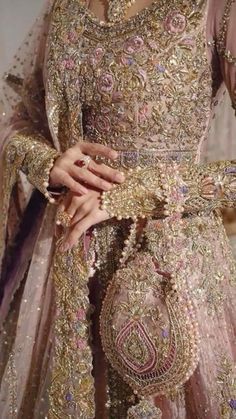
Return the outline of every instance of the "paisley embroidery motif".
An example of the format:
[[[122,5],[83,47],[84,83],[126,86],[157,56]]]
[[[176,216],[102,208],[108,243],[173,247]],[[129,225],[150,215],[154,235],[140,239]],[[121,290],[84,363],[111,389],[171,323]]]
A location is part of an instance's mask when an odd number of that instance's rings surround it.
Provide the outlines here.
[[[151,371],[156,362],[156,358],[157,356],[155,348],[146,331],[142,323],[138,321],[131,321],[120,330],[116,340],[116,345],[120,353],[123,360],[127,366],[139,374]]]
[[[119,269],[114,276],[108,288],[101,313],[101,336],[104,350],[112,365],[130,385],[138,395],[145,396],[157,394],[165,394],[181,385],[192,373],[198,358],[198,334],[193,313],[191,309],[191,302],[184,283],[178,285],[179,290],[176,294],[170,291],[170,284],[168,278],[168,272],[160,274],[157,267],[158,261],[152,258],[149,253],[139,252],[133,260],[127,263],[127,267]]]

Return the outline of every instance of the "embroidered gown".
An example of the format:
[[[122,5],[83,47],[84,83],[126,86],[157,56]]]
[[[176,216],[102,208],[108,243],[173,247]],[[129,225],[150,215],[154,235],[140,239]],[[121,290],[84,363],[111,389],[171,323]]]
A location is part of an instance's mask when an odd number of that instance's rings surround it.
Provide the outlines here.
[[[159,0],[126,21],[112,25],[97,20],[87,8],[86,3],[78,0],[55,0],[31,36],[34,47],[28,63],[22,61],[21,72],[13,67],[6,78],[5,97],[2,104],[2,151],[1,248],[3,261],[1,319],[2,323],[0,368],[1,374],[0,410],[2,419],[13,418],[126,418],[128,409],[137,402],[137,395],[107,359],[102,349],[99,330],[99,315],[109,281],[118,269],[125,241],[132,223],[130,219],[112,217],[109,221],[99,224],[85,235],[75,251],[58,256],[55,244],[54,229],[56,206],[46,201],[42,194],[48,198],[44,173],[57,151],[64,151],[80,140],[109,145],[120,152],[118,160],[104,162],[123,170],[153,168],[160,162],[174,162],[189,168],[185,176],[189,184],[189,193],[183,224],[185,239],[170,250],[174,260],[184,245],[184,259],[180,261],[186,272],[186,286],[192,301],[200,336],[198,361],[188,380],[176,388],[175,382],[171,383],[169,391],[152,399],[161,411],[163,419],[228,419],[236,417],[236,361],[235,264],[222,222],[220,207],[235,206],[235,160],[201,164],[205,142],[215,114],[223,100],[227,87],[234,107],[236,103],[236,58],[235,31],[236,5],[234,0],[187,1],[183,0]],[[169,269],[165,257],[169,251],[162,215],[154,211],[148,183],[145,198],[137,203],[135,195],[129,188],[129,199],[135,208],[142,202],[153,230],[151,249],[165,271]],[[204,173],[213,176],[226,187],[221,195],[211,199],[202,195],[200,186]],[[127,210],[124,189],[117,187],[113,193],[117,206],[112,209],[115,216]],[[126,302],[126,309],[139,308],[140,300],[135,292]],[[163,327],[159,340],[162,350],[168,346],[169,332]],[[134,338],[132,345],[133,351],[140,351],[137,359],[141,362],[146,352]],[[179,363],[184,365],[186,355],[183,351]],[[151,303],[146,295],[144,306],[148,309]],[[23,172],[34,188],[27,187]],[[138,417],[150,417],[141,412]],[[200,165],[201,171],[191,169]],[[151,175],[149,183],[156,182]]]

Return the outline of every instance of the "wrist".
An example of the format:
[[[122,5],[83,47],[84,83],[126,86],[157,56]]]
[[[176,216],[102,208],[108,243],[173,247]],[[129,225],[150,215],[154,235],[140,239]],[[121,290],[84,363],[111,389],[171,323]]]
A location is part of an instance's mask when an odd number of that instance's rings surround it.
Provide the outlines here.
[[[50,190],[51,187],[50,182],[50,174],[53,167],[56,159],[60,156],[60,153],[55,150],[56,149],[48,148],[43,150],[39,150],[38,156],[36,156],[35,160],[31,160],[28,166],[28,179],[45,197],[52,204],[56,202],[52,192]]]

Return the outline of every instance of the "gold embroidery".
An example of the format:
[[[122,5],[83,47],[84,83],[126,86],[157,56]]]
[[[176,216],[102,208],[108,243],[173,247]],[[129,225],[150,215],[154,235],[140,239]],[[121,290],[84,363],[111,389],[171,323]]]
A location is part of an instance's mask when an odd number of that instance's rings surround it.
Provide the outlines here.
[[[121,150],[133,148],[167,149],[171,150],[182,149],[196,150],[204,129],[198,122],[204,119],[207,124],[207,116],[210,112],[211,94],[211,74],[205,51],[203,25],[200,25],[196,33],[196,26],[205,11],[205,4],[195,6],[184,0],[167,2],[163,0],[156,2],[149,8],[130,21],[107,29],[93,20],[82,4],[77,0],[67,0],[62,3],[57,2],[55,8],[55,22],[53,19],[51,41],[47,65],[50,77],[49,96],[60,98],[63,107],[62,116],[68,111],[69,130],[65,138],[61,138],[63,148],[77,141],[81,134],[90,141],[100,142]],[[52,105],[53,124],[58,125],[59,110]],[[142,29],[142,36],[137,35],[137,27]],[[195,106],[196,101],[201,102],[201,106]],[[195,132],[190,131],[190,126],[194,126]],[[176,125],[179,131],[176,137]],[[83,130],[81,121],[83,113]],[[177,8],[179,12],[172,12]]]
[[[124,20],[127,12],[130,7],[134,4],[136,0],[109,0],[108,5],[108,13],[107,11],[108,20],[111,22],[119,22]]]
[[[13,164],[17,170],[22,170],[26,175],[30,183],[36,187],[44,196],[50,200],[50,195],[47,189],[49,185],[49,174],[55,159],[60,155],[56,150],[49,146],[46,140],[42,137],[40,135],[28,136],[21,134],[16,134],[9,142],[5,150],[4,159],[9,164]]]
[[[38,134],[32,135],[17,134],[16,136],[12,137],[6,146],[2,158],[3,170],[2,168],[3,177],[1,184],[1,190],[0,231],[0,240],[1,246],[4,247],[5,239],[5,231],[8,215],[8,211],[9,201],[12,189],[17,180],[19,170],[22,170],[27,176],[28,180],[48,198],[51,202],[54,201],[47,190],[49,174],[54,159],[59,155],[56,150],[50,147],[45,139]]]
[[[162,418],[162,414],[160,410],[156,407],[154,405],[152,406],[146,401],[145,400],[141,402],[138,405],[133,407],[129,409],[127,419],[134,419],[145,418],[156,419],[160,419]]]
[[[97,278],[102,288],[102,293],[101,298],[104,298],[110,279],[118,267],[119,261],[122,255],[123,242],[124,242],[130,222],[126,221],[119,223],[113,220],[110,220],[102,225],[97,225],[94,232],[96,244],[96,265],[98,268]],[[119,417],[126,417],[127,411],[130,406],[135,403],[136,398],[131,388],[123,379],[112,367],[108,362],[107,369],[107,377],[108,387],[107,391],[108,395],[108,399],[106,404],[109,418],[116,419]]]
[[[221,215],[213,212],[208,215],[197,216],[193,215],[182,219],[184,232],[187,239],[185,243],[187,249],[188,259],[188,265],[192,268],[191,279],[191,296],[200,311],[203,304],[209,316],[219,315],[223,310],[225,299],[224,286],[229,282],[225,279],[232,279],[231,285],[235,287],[236,269],[236,265],[226,235],[222,221]],[[148,232],[149,239],[148,250],[158,259],[161,271],[167,270],[165,259],[165,255],[167,252],[165,241],[165,233],[162,228],[163,220],[153,221],[152,219]],[[153,225],[160,225],[158,230],[153,228]],[[217,242],[218,246],[214,246],[215,242]],[[219,263],[214,263],[217,259]]]
[[[229,419],[234,417],[234,413],[236,410],[236,365],[226,356],[224,355],[220,357],[218,371],[217,380],[219,391],[216,395],[217,398],[220,397],[220,419]]]
[[[183,169],[183,179],[186,183],[188,187],[189,193],[186,200],[185,205],[186,212],[203,211],[210,211],[217,208],[236,206],[236,161],[232,160],[233,161],[220,161],[199,165],[186,165]]]
[[[164,201],[164,194],[163,189],[167,182],[165,175],[168,166],[173,167],[172,171],[173,173],[170,183],[173,183],[175,172],[172,162],[168,163],[159,162],[153,167],[143,169],[139,167],[129,170],[124,183],[116,186],[110,191],[102,193],[102,208],[108,211],[111,216],[115,216],[119,219],[133,217],[145,217],[161,215],[161,205]],[[236,205],[236,161],[218,161],[209,164],[199,165],[192,163],[180,163],[179,167],[183,180],[182,190],[185,194],[184,211],[187,215],[188,213],[209,212],[220,207],[231,207]],[[178,192],[176,189],[176,201],[178,198]],[[162,216],[164,214],[162,209]]]
[[[94,397],[94,382],[91,374],[92,370],[92,356],[89,344],[89,327],[88,318],[89,314],[88,281],[90,274],[89,269],[93,261],[93,254],[91,250],[90,255],[91,259],[86,261],[83,249],[83,240],[76,248],[62,255],[57,246],[54,262],[54,272],[53,276],[55,285],[57,311],[55,325],[55,350],[53,362],[51,387],[50,388],[50,403],[49,418],[74,418],[89,419],[95,416]]]
[[[92,18],[78,0],[64,0],[55,3],[47,66],[49,72],[48,95],[50,118],[54,132],[58,136],[62,151],[75,143],[81,135],[89,141],[100,142],[122,151],[147,148],[152,151],[167,150],[171,152],[188,151],[192,163],[207,124],[207,116],[210,112],[211,96],[211,73],[207,62],[204,43],[205,39],[205,26],[202,20],[205,9],[204,1],[197,4],[184,0],[158,1],[148,10],[128,22],[111,27],[102,25]],[[88,407],[81,404],[81,412]],[[85,290],[85,302],[88,297]],[[142,160],[142,167],[146,167]],[[61,374],[58,380],[63,379]],[[55,404],[57,404],[55,391]]]
[[[224,13],[222,20],[221,25],[217,39],[216,44],[218,53],[230,63],[236,64],[236,58],[232,53],[232,52],[227,49],[227,36],[228,26],[230,15],[231,10],[233,5],[235,2],[235,0],[227,0]]]
[[[15,355],[13,351],[12,353],[10,353],[8,364],[7,377],[9,384],[10,402],[10,406],[9,419],[12,419],[17,418],[17,390],[17,377],[15,365],[15,358],[14,360]]]
[[[138,216],[151,216],[160,202],[163,201],[164,197],[161,187],[160,168],[144,169],[138,169],[133,170],[131,169],[126,176],[126,183],[119,188],[114,188],[112,191],[102,194],[102,209],[107,210],[112,217],[116,216],[118,219],[127,218],[135,218]]]
[[[193,371],[196,365],[198,357],[197,338],[198,334],[196,329],[192,310],[190,318],[187,313],[190,308],[191,304],[187,296],[178,299],[178,295],[169,290],[172,286],[165,277],[157,273],[154,264],[159,261],[153,261],[150,255],[140,252],[133,261],[128,263],[127,267],[118,270],[109,286],[103,305],[101,316],[101,336],[105,352],[113,366],[131,386],[136,392],[138,397],[156,394],[168,394],[170,390],[182,384]],[[183,285],[178,282],[175,286],[180,290]]]
[[[49,34],[47,44],[47,52],[45,68],[47,72],[46,83],[46,105],[49,124],[53,134],[54,140],[58,147],[62,152],[82,139],[83,132],[82,123],[82,117],[78,81],[76,83],[76,88],[72,90],[72,95],[65,95],[65,85],[68,79],[67,68],[70,62],[68,58],[73,51],[69,46],[69,41],[74,34],[75,38],[78,43],[73,50],[74,58],[79,58],[79,47],[80,37],[83,31],[83,16],[76,15],[76,22],[71,23],[71,18],[75,18],[76,8],[70,17],[69,1],[61,2],[61,0],[57,0],[54,4]]]
[[[198,325],[195,317],[193,305],[186,287],[186,281],[189,276],[186,255],[185,237],[181,215],[183,208],[181,204],[184,199],[183,193],[175,200],[173,196],[173,190],[183,184],[176,167],[174,164],[175,176],[170,185],[171,168],[161,174],[167,178],[164,193],[166,197],[166,212],[167,216],[162,225],[166,235],[166,244],[167,250],[165,256],[167,270],[161,272],[159,268],[159,261],[149,253],[140,250],[131,260],[124,259],[123,266],[114,274],[105,297],[101,314],[101,337],[105,352],[114,368],[118,371],[131,386],[139,397],[158,394],[166,394],[185,382],[193,372],[198,362]],[[149,230],[145,229],[145,242],[149,242]],[[176,256],[171,255],[174,247]],[[139,410],[141,403],[134,410]]]

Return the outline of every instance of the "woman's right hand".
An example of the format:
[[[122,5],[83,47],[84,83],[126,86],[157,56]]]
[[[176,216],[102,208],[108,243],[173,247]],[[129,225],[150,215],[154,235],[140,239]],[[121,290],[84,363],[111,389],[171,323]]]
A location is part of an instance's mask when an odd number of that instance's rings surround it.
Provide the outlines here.
[[[85,183],[90,187],[106,191],[112,188],[112,183],[121,183],[125,180],[124,175],[120,172],[103,164],[99,164],[92,160],[90,162],[88,168],[78,166],[75,162],[86,156],[94,157],[97,156],[102,156],[114,160],[118,157],[118,153],[110,148],[100,144],[85,142],[81,142],[70,148],[59,157],[57,158],[53,167],[50,173],[50,178],[49,182],[51,187],[61,185],[65,186],[73,192],[81,194],[86,194],[88,191],[84,185]]]

